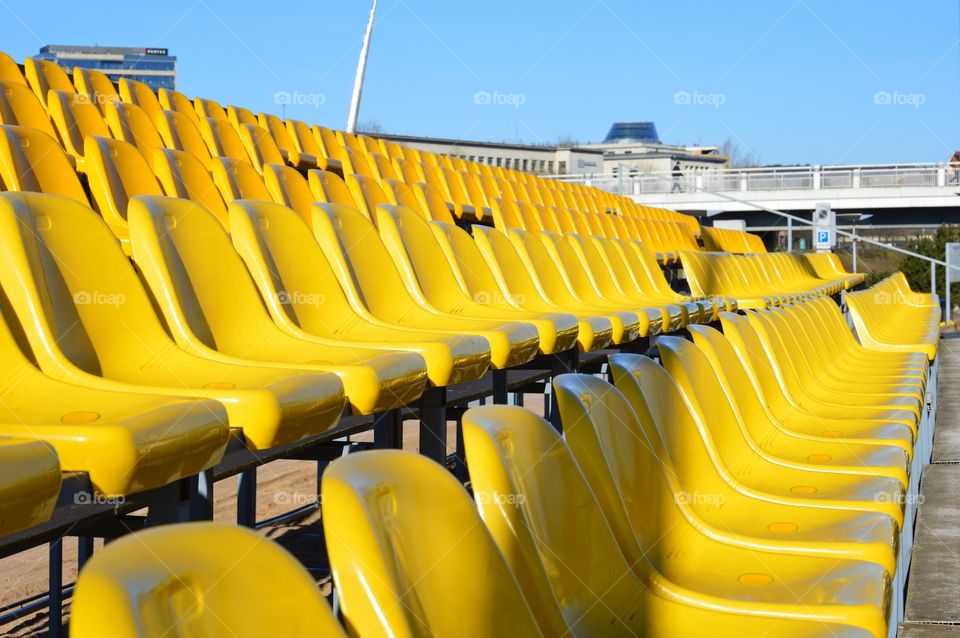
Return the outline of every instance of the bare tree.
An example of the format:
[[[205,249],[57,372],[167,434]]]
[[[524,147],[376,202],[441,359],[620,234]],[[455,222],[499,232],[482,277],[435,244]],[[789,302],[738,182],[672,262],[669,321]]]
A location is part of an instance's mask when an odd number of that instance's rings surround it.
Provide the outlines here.
[[[760,159],[753,151],[743,152],[735,141],[728,137],[723,143],[720,148],[720,153],[728,155],[730,167],[735,168],[747,168],[759,166],[761,165]]]
[[[386,132],[380,123],[376,118],[372,118],[360,123],[358,126],[358,132],[359,132],[371,135],[378,135],[386,133]]]

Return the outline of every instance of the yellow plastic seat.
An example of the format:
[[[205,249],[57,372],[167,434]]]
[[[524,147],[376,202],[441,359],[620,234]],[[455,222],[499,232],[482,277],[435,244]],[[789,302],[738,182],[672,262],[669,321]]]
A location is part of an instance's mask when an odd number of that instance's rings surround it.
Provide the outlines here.
[[[258,123],[261,127],[269,132],[285,161],[289,165],[303,171],[318,168],[319,161],[317,156],[298,149],[289,135],[285,123],[278,117],[271,114],[259,113],[257,117]]]
[[[831,444],[811,444],[793,437],[775,448],[778,433],[768,421],[765,429],[761,420],[748,419],[740,410],[742,402],[733,395],[728,395],[720,377],[725,371],[716,369],[698,345],[673,337],[658,343],[664,367],[671,376],[721,448],[727,448],[742,470],[760,475],[775,468],[776,481],[793,476],[801,478],[806,471],[811,478],[810,485],[817,488],[817,496],[835,493],[851,495],[864,494],[873,500],[900,500],[908,486],[908,454],[901,447],[893,446],[848,448],[843,440],[836,440]]]
[[[211,165],[212,156],[198,128],[198,121],[191,106],[190,112],[194,114],[192,119],[182,112],[165,109],[155,116],[154,122],[165,147],[191,153],[201,161],[208,170]]]
[[[561,262],[558,257],[551,253],[549,244],[537,234],[517,229],[512,229],[507,232],[507,236],[515,248],[528,272],[535,273],[548,299],[563,307],[578,308],[584,311],[595,312],[608,318],[614,327],[614,343],[628,342],[638,337],[644,337],[659,332],[662,319],[659,312],[633,311],[593,297],[585,298],[579,294],[582,290],[575,290],[570,276],[578,276]],[[584,288],[589,284],[579,276],[578,283],[583,284]]]
[[[0,537],[41,524],[49,520],[54,510],[61,489],[61,469],[57,454],[53,447],[42,441],[0,437]]]
[[[138,106],[147,116],[151,122],[155,121],[156,114],[163,110],[158,100],[156,93],[145,83],[121,77],[118,84],[120,96],[123,102]]]
[[[525,259],[517,248],[503,232],[476,225],[473,229],[475,244],[503,290],[507,291],[507,298],[520,307],[532,311],[573,313],[581,321],[589,322],[594,332],[610,326],[610,338],[613,344],[627,343],[638,338],[639,324],[630,324],[628,316],[618,315],[607,309],[597,309],[584,304],[578,304],[567,291],[566,287],[555,286],[557,278],[550,278],[546,286],[541,278],[551,275],[535,272],[528,268]],[[598,323],[590,318],[597,318]]]
[[[463,487],[441,466],[421,456],[391,449],[351,454],[332,463],[323,476],[324,529],[333,577],[349,634],[374,638],[425,636],[440,638],[466,637],[562,635],[567,627],[558,613],[549,633],[542,633],[514,577]]]
[[[345,634],[311,576],[295,558],[274,541],[246,528],[206,522],[171,525],[140,531],[112,542],[90,558],[79,575],[71,606],[70,635],[74,638],[89,638],[108,635],[120,638],[159,638],[163,636],[228,636],[250,638],[271,635],[295,638],[345,638]]]
[[[539,337],[539,349],[542,354],[552,354],[572,349],[577,343],[578,326],[575,316],[557,313],[545,314],[493,307],[483,303],[484,299],[470,296],[461,288],[454,272],[428,223],[412,211],[398,206],[386,205],[375,210],[376,222],[383,242],[392,257],[408,289],[421,306],[440,316],[448,315],[460,318],[526,322],[536,327]]]
[[[895,370],[886,365],[873,367],[847,366],[836,360],[834,353],[826,349],[826,339],[822,333],[815,339],[813,330],[797,332],[797,328],[811,324],[803,317],[808,314],[803,304],[788,306],[769,311],[756,311],[757,319],[766,323],[769,329],[777,333],[786,347],[794,352],[793,358],[804,368],[804,373],[808,374],[823,386],[845,389],[852,380],[856,381],[858,394],[883,395],[914,398],[923,404],[925,391],[925,374],[920,370]],[[798,350],[807,354],[802,358],[798,356]]]
[[[285,125],[289,139],[298,153],[308,155],[316,159],[316,168],[323,170],[342,172],[342,167],[339,159],[333,158],[323,145],[322,141],[314,134],[314,130],[302,121],[287,119]]]
[[[133,145],[145,156],[149,156],[153,149],[163,147],[163,141],[150,118],[143,109],[135,104],[123,102],[109,103],[105,106],[104,118],[110,131],[110,136]]]
[[[229,225],[234,246],[245,262],[275,323],[295,337],[308,339],[312,335],[359,346],[390,347],[402,351],[415,352],[425,359],[429,381],[436,386],[445,386],[481,378],[489,364],[489,347],[483,337],[467,335],[441,335],[425,331],[379,325],[353,310],[349,298],[338,283],[337,277],[306,224],[290,209],[274,203],[243,201],[232,204]]]
[[[468,410],[463,419],[463,434],[475,498],[485,523],[517,579],[541,626],[550,626],[556,603],[574,636],[701,636],[707,627],[711,636],[789,636],[878,635],[855,626],[854,614],[827,607],[818,616],[816,608],[807,608],[804,620],[783,618],[769,604],[759,613],[743,602],[697,593],[671,582],[645,563],[631,564],[623,554],[607,519],[565,443],[547,422],[521,407],[490,406]],[[555,596],[552,601],[541,592],[552,590]]]
[[[865,560],[883,566],[891,576],[896,571],[899,527],[897,520],[888,514],[829,507],[810,498],[809,490],[798,490],[799,494],[783,498],[737,485],[723,467],[716,464],[681,393],[668,373],[651,359],[637,355],[616,354],[611,357],[610,366],[617,389],[628,399],[657,457],[677,477],[677,486],[696,515],[710,525],[725,542],[746,547],[757,546],[771,551],[820,556],[826,555]]]
[[[722,538],[729,530],[715,530],[698,517],[671,475],[659,463],[625,397],[607,383],[589,375],[561,375],[554,382],[565,427],[564,438],[592,490],[629,564],[654,570],[656,575],[691,591],[730,600],[729,606],[755,613],[773,610],[792,617],[814,616],[821,619],[848,616],[847,621],[883,635],[891,594],[891,576],[882,565],[860,560],[771,549],[741,538],[741,542],[727,542]]]
[[[24,74],[28,83],[41,103],[45,106],[49,91],[54,90],[74,92],[74,87],[66,71],[55,62],[29,57],[24,60]]]
[[[898,445],[910,452],[916,426],[912,413],[899,410],[845,405],[812,399],[804,394],[790,362],[779,349],[773,352],[766,350],[767,346],[753,324],[745,317],[728,313],[721,313],[723,332],[737,352],[755,387],[760,388],[771,410],[781,424],[792,430],[832,438],[846,438],[866,441],[875,440]]]
[[[378,324],[428,330],[440,334],[472,334],[484,337],[490,345],[492,367],[502,369],[516,366],[531,360],[536,354],[540,342],[535,327],[527,323],[475,319],[436,314],[423,307],[407,288],[390,255],[372,224],[357,210],[335,204],[315,204],[311,221],[312,231],[338,276],[340,284],[348,294],[355,311]]]
[[[85,164],[83,154],[84,139],[88,136],[110,137],[110,132],[98,109],[83,94],[54,91],[48,97],[48,111],[62,141],[65,151],[74,158],[78,172],[85,172]]]
[[[899,382],[871,382],[868,378],[856,379],[855,385],[852,378],[840,379],[833,375],[824,374],[814,367],[814,360],[812,356],[802,356],[801,351],[790,348],[789,334],[787,340],[779,339],[787,345],[780,354],[787,359],[802,392],[803,396],[815,401],[853,407],[863,407],[871,409],[882,408],[900,410],[912,414],[915,423],[919,423],[921,412],[924,407],[922,394],[922,390],[915,385]],[[755,327],[761,339],[776,342],[777,333],[769,328],[768,315],[751,313],[747,315],[748,320]]]
[[[69,198],[88,206],[87,197],[74,170],[63,151],[53,137],[38,129],[11,125],[0,125],[0,178],[6,190],[54,194]]]
[[[42,103],[37,99],[36,95],[25,86],[16,82],[0,80],[0,124],[9,125],[16,125],[38,129],[53,137],[57,137]]]
[[[121,242],[125,252],[129,253],[129,229],[127,221],[127,214],[130,200],[137,195],[163,195],[162,187],[154,176],[146,159],[135,147],[125,142],[103,137],[87,137],[84,144],[84,153],[89,187],[95,207]]]
[[[150,157],[152,168],[166,195],[190,200],[199,204],[216,217],[224,226],[228,228],[227,207],[210,174],[196,157],[186,152],[163,148],[155,148]]]
[[[218,157],[213,160],[211,173],[215,184],[224,200],[228,204],[237,199],[247,199],[265,201],[271,201],[271,196],[264,183],[263,179],[255,170],[249,162],[226,158]]]
[[[207,117],[229,122],[229,118],[225,109],[216,101],[199,97],[194,97],[193,104],[195,109],[200,120]]]
[[[881,439],[856,440],[845,437],[832,437],[792,430],[785,427],[771,410],[759,388],[755,387],[733,346],[725,336],[713,328],[696,326],[691,328],[695,343],[716,374],[728,399],[737,406],[741,422],[759,447],[778,457],[821,464],[827,468],[841,468],[854,474],[863,472],[880,473],[896,477],[905,485],[912,449],[909,441],[894,442]],[[703,359],[697,358],[696,365],[703,365]]]
[[[238,133],[253,167],[262,175],[265,171],[265,167],[271,164],[280,165],[285,165],[285,161],[279,149],[270,134],[258,125],[244,124],[239,127]]]
[[[344,180],[336,174],[329,171],[314,170],[309,172],[307,176],[307,182],[311,193],[315,202],[345,205],[356,209],[372,221],[374,221],[364,205],[362,194],[357,192],[362,202],[357,203],[357,199]]]
[[[135,200],[131,207],[130,233],[134,257],[155,296],[177,342],[181,347],[197,356],[230,363],[262,364],[312,372],[333,372],[341,378],[352,409],[356,414],[367,414],[401,406],[418,398],[423,391],[427,376],[424,360],[413,352],[402,353],[387,346],[361,348],[321,337],[294,336],[277,327],[263,304],[255,285],[221,224],[207,211],[190,201],[163,197],[144,197]]]
[[[73,82],[78,93],[85,95],[93,105],[97,107],[101,113],[105,113],[107,104],[120,101],[120,96],[117,88],[107,75],[97,70],[80,67],[73,67]]]
[[[1,193],[0,198],[0,282],[39,368],[47,375],[82,387],[129,393],[216,399],[225,406],[231,427],[238,430],[252,449],[265,449],[323,432],[335,424],[344,408],[343,387],[335,375],[313,375],[289,369],[228,365],[198,357],[181,350],[166,332],[129,261],[105,223],[86,206],[58,196],[30,193]]]
[[[661,332],[668,332],[681,328],[689,322],[689,310],[685,311],[679,305],[664,302],[635,289],[631,290],[628,285],[622,285],[595,243],[589,238],[574,234],[568,234],[561,237],[551,233],[544,234],[554,239],[564,263],[569,263],[576,270],[576,262],[573,257],[578,258],[582,268],[578,272],[577,278],[583,276],[589,282],[592,289],[603,299],[632,308],[649,308],[660,311],[661,316]]]
[[[10,81],[27,86],[27,82],[16,62],[6,53],[0,51],[0,80],[6,81]]]
[[[674,305],[679,308],[683,325],[712,321],[716,304],[708,300],[698,302],[687,296],[672,292],[652,254],[648,259],[652,260],[652,268],[645,267],[642,263],[638,266],[631,263],[628,259],[624,248],[617,243],[620,240],[595,237],[590,237],[584,240],[593,245],[596,252],[594,259],[600,260],[607,268],[620,288],[631,295],[641,295],[652,300],[656,304]],[[632,255],[635,260],[639,262],[639,257]]]
[[[845,289],[854,287],[862,283],[865,279],[864,273],[850,273],[845,270],[836,254],[832,253],[807,253],[802,256],[814,271],[818,277],[825,279],[839,279],[843,281]]]
[[[113,496],[130,494],[162,486],[212,467],[223,455],[229,434],[226,410],[214,400],[203,401],[136,393],[111,392],[74,385],[46,376],[29,361],[17,344],[5,321],[0,321],[0,347],[3,376],[6,380],[0,388],[0,437],[11,437],[22,441],[43,442],[54,448],[62,471],[86,473],[97,493]],[[26,505],[20,497],[0,500],[20,508]],[[33,445],[31,454],[46,456],[44,446]],[[42,480],[36,486],[41,496],[47,489]],[[20,479],[10,480],[10,489],[14,489]],[[0,484],[7,480],[0,471]],[[0,444],[0,459],[6,449]],[[59,488],[59,468],[56,484]]]
[[[242,126],[248,124],[258,126],[258,122],[255,114],[248,109],[232,105],[228,105],[227,110],[227,116],[228,120],[234,128],[239,133]]]
[[[904,275],[898,272],[866,290],[844,295],[860,342],[869,349],[884,352],[923,352],[931,362],[936,358],[940,329],[941,312],[938,298],[932,295],[920,295],[911,291]]]
[[[192,101],[187,96],[180,92],[174,90],[161,87],[157,91],[158,102],[163,110],[178,113],[195,125],[199,125],[199,119]]]
[[[387,198],[390,203],[403,206],[420,214],[425,220],[453,224],[454,220],[449,211],[444,208],[435,211],[427,206],[425,202],[418,196],[416,191],[400,180],[385,179],[380,183]]]
[[[536,313],[536,303],[534,299],[516,298],[502,285],[496,274],[484,258],[473,239],[466,231],[452,224],[433,222],[430,227],[462,290],[477,303],[503,310],[525,310]],[[605,348],[610,344],[612,337],[612,327],[609,321],[601,317],[572,313],[577,321],[577,341],[579,348],[583,352]],[[541,301],[541,312],[553,313],[556,309]]]
[[[271,163],[264,165],[262,181],[271,198],[275,202],[295,211],[305,220],[309,220],[311,213],[311,208],[316,201],[315,197],[303,176],[296,169],[282,164]]]
[[[205,143],[211,157],[222,157],[245,161],[250,161],[247,152],[238,134],[232,127],[227,120],[208,117],[199,120],[199,130],[201,137]]]

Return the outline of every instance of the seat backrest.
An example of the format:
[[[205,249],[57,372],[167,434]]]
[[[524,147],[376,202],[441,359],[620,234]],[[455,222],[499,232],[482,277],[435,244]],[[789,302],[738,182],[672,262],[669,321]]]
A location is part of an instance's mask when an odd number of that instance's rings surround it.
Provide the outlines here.
[[[95,207],[112,227],[125,228],[129,200],[136,195],[162,195],[163,192],[146,159],[134,146],[122,141],[100,137],[87,137],[84,146],[84,154],[87,165],[88,182]]]
[[[123,102],[105,104],[105,118],[112,137],[134,145],[143,154],[150,154],[154,148],[163,147],[163,141],[152,120],[143,109],[135,104]]]
[[[196,113],[192,119],[181,112],[165,109],[158,114],[155,119],[156,126],[166,148],[170,148],[191,153],[203,163],[205,167],[210,167],[212,156],[197,126]]]
[[[289,119],[285,123],[287,134],[297,151],[311,155],[318,158],[327,158],[326,152],[314,135],[310,127],[302,121]]]
[[[267,164],[264,171],[263,180],[265,186],[273,201],[294,210],[306,220],[311,216],[311,207],[317,200],[301,174],[293,168],[279,164]]]
[[[240,137],[227,120],[210,117],[203,117],[199,123],[199,132],[206,145],[210,155],[214,157],[224,157],[246,161],[250,161]]]
[[[104,220],[85,205],[66,198],[37,193],[0,193],[0,285],[20,322],[35,359],[45,372],[71,377],[75,372],[69,366],[97,376],[111,377],[115,371],[150,366],[164,347],[173,347],[132,265]]]
[[[97,70],[80,67],[74,67],[73,74],[73,82],[78,92],[86,95],[91,103],[104,113],[108,103],[120,101],[120,96],[117,88],[107,75]]]
[[[35,128],[53,137],[57,136],[42,104],[30,89],[23,85],[15,82],[0,80],[0,124],[21,126]]]
[[[211,172],[214,182],[224,200],[228,204],[237,199],[245,199],[271,201],[271,196],[264,183],[262,176],[258,174],[249,162],[240,160],[218,157],[212,160]]]
[[[367,217],[376,222],[377,218],[377,208],[381,205],[389,205],[390,202],[377,180],[371,176],[356,174],[346,174],[346,185],[358,207]],[[336,202],[347,204],[349,202]]]
[[[98,551],[84,567],[76,585],[71,608],[71,633],[82,636],[107,635],[173,635],[183,630],[196,635],[215,635],[225,632],[237,638],[251,638],[270,634],[302,638],[310,636],[346,637],[311,576],[293,556],[277,544],[246,528],[205,522],[158,527],[121,538]],[[282,590],[274,585],[284,583]]]
[[[620,353],[610,357],[610,364],[616,387],[627,399],[633,408],[656,456],[664,463],[672,467],[681,485],[691,490],[696,489],[704,493],[727,494],[731,489],[719,474],[690,411],[685,404],[683,396],[671,376],[653,360],[645,356]]]
[[[199,122],[199,118],[192,101],[184,94],[174,90],[161,87],[157,92],[158,100],[162,109],[179,113],[189,120],[196,126]]]
[[[191,201],[167,197],[139,197],[132,201],[128,213],[132,252],[147,284],[160,303],[160,308],[179,342],[199,343],[211,349],[242,353],[252,334],[267,334],[276,329],[242,260],[233,248],[224,226],[202,207]]]
[[[0,125],[0,179],[6,190],[45,193],[63,196],[89,206],[88,199],[78,178],[66,156],[54,138],[39,129],[10,125]]]
[[[412,211],[390,204],[376,208],[376,224],[384,244],[396,263],[399,270],[417,282],[426,299],[435,307],[448,308],[473,301],[461,287],[452,265],[448,261],[427,221]]]
[[[372,222],[354,208],[336,204],[316,203],[312,208],[309,224],[322,249],[342,277],[349,277],[351,286],[360,292],[364,304],[375,316],[388,320],[422,312],[409,293],[406,284]]]
[[[166,195],[191,200],[201,205],[212,214],[226,227],[228,222],[226,205],[210,174],[196,157],[186,152],[163,148],[157,148],[152,151],[150,159],[152,168]]]
[[[542,635],[511,571],[462,486],[439,465],[419,455],[403,451],[383,450],[350,455],[333,462],[323,475],[322,496],[328,516],[323,520],[334,580],[342,603],[346,623],[352,635],[406,638],[434,636],[475,635],[537,636]],[[546,635],[561,635],[567,628],[559,618]],[[424,526],[425,516],[432,522]]]
[[[362,206],[358,204],[353,194],[345,182],[339,176],[332,172],[315,169],[309,171],[307,181],[315,202],[339,204],[352,207],[365,214]]]
[[[0,51],[0,80],[9,81],[21,84],[28,87],[27,82],[16,62],[6,53]]]
[[[419,183],[411,187],[415,194],[421,202],[421,206],[425,209],[429,211],[432,219],[440,221],[448,221],[453,224],[453,216],[449,208],[445,199],[439,191],[431,185],[424,183]]]
[[[273,139],[267,131],[257,125],[243,124],[238,131],[242,142],[252,165],[259,173],[264,174],[266,165],[271,164],[283,165],[285,163],[279,149]]]
[[[723,333],[737,354],[740,361],[755,387],[760,391],[774,410],[784,405],[783,389],[784,381],[779,371],[768,356],[755,330],[746,318],[735,313],[723,312],[720,316]]]
[[[430,226],[447,260],[452,266],[462,289],[476,300],[481,295],[502,297],[505,303],[519,307],[519,300],[513,298],[503,286],[495,273],[482,254],[473,238],[463,229],[453,224],[440,222],[430,222]]]
[[[261,295],[274,318],[284,322],[290,322],[308,332],[316,334],[335,333],[341,318],[349,322],[356,317],[329,261],[301,216],[281,204],[246,200],[232,203],[229,208],[229,227],[234,246],[243,259],[261,291]]]
[[[142,109],[151,122],[155,121],[156,116],[163,108],[160,104],[156,94],[149,86],[142,82],[125,78],[121,78],[119,82],[119,90],[121,98],[124,102],[136,105]]]
[[[66,72],[61,66],[54,62],[30,57],[25,59],[24,63],[25,75],[28,83],[41,103],[46,104],[47,96],[50,90],[59,90],[69,92],[75,92],[74,86]]]
[[[208,118],[212,118],[224,121],[229,124],[229,120],[226,110],[216,101],[199,97],[195,97],[193,103],[199,119]]]
[[[258,125],[257,119],[253,112],[246,108],[229,105],[227,108],[227,118],[230,123],[238,133],[243,125],[249,124],[254,126]]]
[[[61,91],[52,91],[48,98],[48,111],[52,119],[67,152],[77,158],[83,158],[83,144],[86,137],[91,135],[105,137],[110,137],[110,132],[97,107],[93,105],[85,94],[75,93],[68,93]]]
[[[514,296],[521,296],[527,300],[548,299],[547,292],[538,274],[527,267],[526,262],[527,255],[522,253],[510,238],[503,232],[487,227],[473,226],[474,240],[478,248],[503,288]]]
[[[486,406],[468,410],[463,417],[463,441],[470,467],[472,486],[480,513],[543,627],[556,627],[554,601],[558,601],[568,625],[575,628],[578,635],[625,635],[643,625],[644,586],[637,578],[621,552],[611,528],[566,444],[549,424],[536,414],[517,406]],[[548,597],[551,588],[556,598]],[[561,635],[567,632],[554,632],[549,635]]]

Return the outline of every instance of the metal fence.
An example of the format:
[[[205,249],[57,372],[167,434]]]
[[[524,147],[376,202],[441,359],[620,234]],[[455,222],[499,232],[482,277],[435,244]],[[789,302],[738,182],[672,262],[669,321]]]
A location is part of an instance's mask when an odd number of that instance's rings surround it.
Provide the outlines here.
[[[635,195],[698,191],[741,192],[796,190],[800,191],[834,189],[925,187],[947,186],[957,183],[960,171],[944,164],[925,163],[919,164],[816,166],[709,170],[677,176],[669,172],[628,172],[555,176],[559,180],[585,184],[618,194]]]

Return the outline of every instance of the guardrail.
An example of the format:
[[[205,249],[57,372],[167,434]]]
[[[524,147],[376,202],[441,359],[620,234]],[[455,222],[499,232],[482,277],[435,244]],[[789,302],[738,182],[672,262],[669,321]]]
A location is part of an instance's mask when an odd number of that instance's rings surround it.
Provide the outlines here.
[[[960,183],[960,169],[941,163],[915,163],[911,164],[847,165],[746,168],[742,169],[711,169],[674,177],[673,172],[635,172],[624,170],[617,173],[605,173],[551,176],[555,179],[588,185],[621,195],[638,195],[663,193],[703,191],[724,192],[748,192],[782,190],[806,190],[948,186]]]

